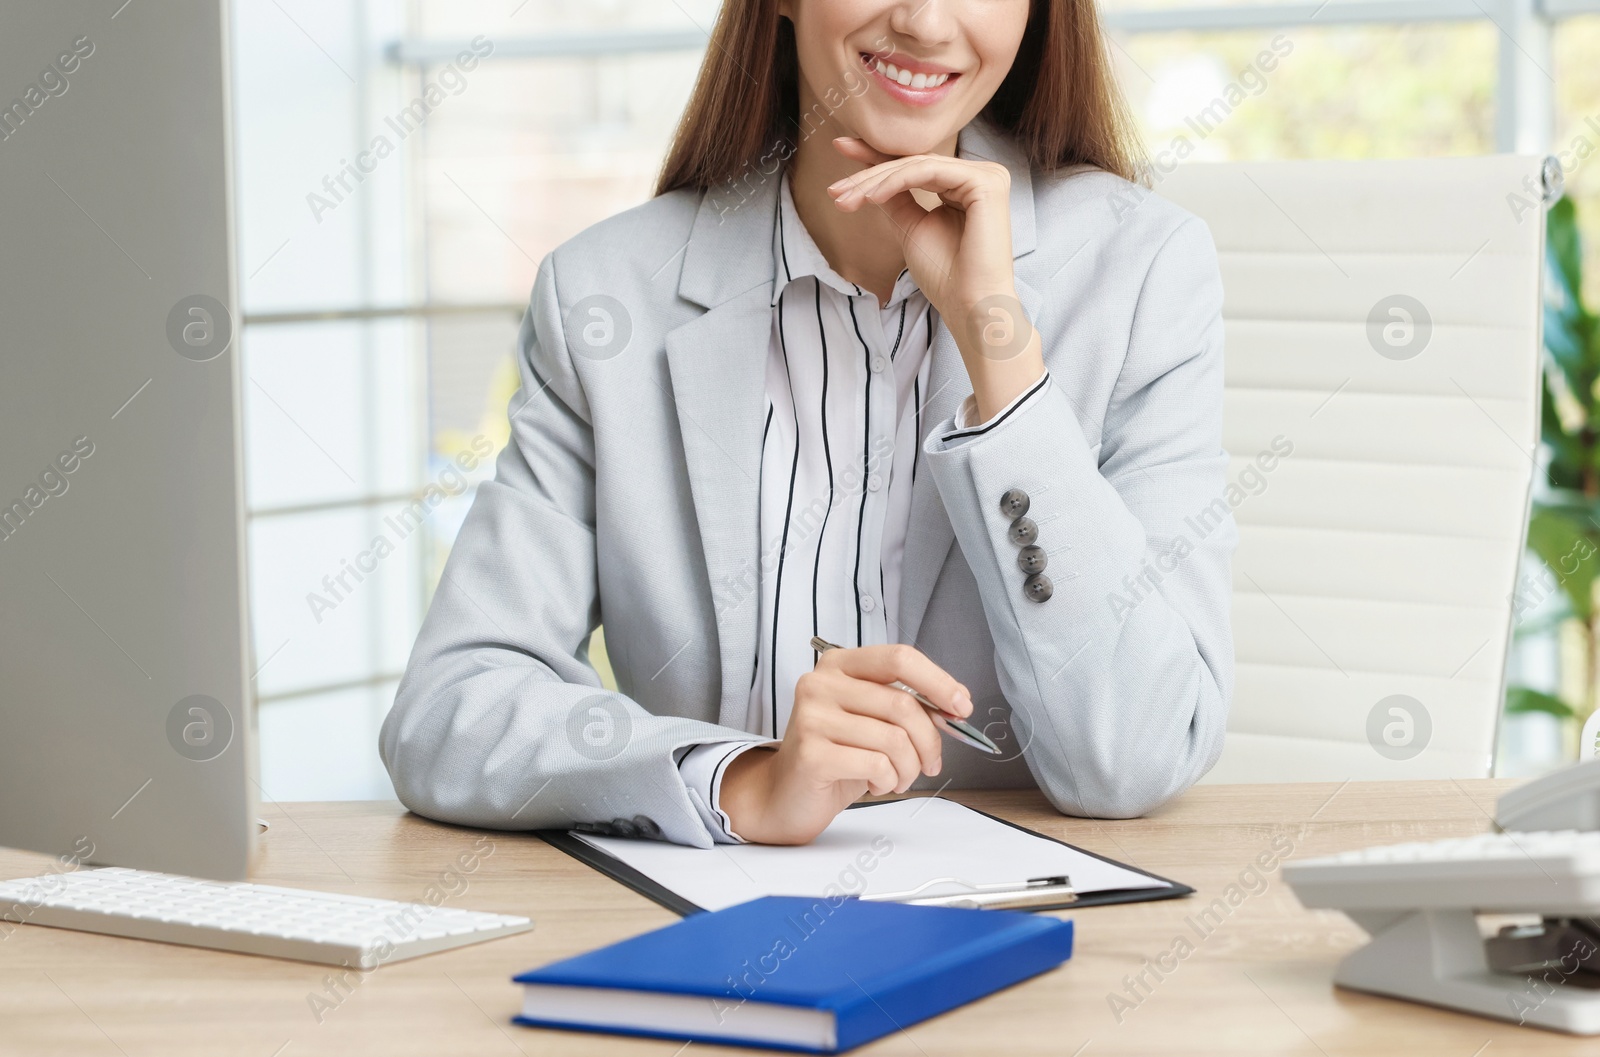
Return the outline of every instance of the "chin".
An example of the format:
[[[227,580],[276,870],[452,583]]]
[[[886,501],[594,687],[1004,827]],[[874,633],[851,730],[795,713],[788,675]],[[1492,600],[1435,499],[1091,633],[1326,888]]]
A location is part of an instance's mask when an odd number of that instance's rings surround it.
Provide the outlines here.
[[[854,133],[873,148],[881,153],[896,157],[933,153],[960,131],[960,126],[950,127],[948,122],[925,120],[903,120],[890,122],[859,122]]]

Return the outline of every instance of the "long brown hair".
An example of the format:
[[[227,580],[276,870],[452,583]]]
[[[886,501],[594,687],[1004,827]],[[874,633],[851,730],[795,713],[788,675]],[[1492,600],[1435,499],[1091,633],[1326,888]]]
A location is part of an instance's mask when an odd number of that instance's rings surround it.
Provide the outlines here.
[[[778,13],[778,0],[729,0],[722,5],[692,92],[657,183],[657,195],[684,187],[707,189],[739,176],[765,154],[787,158],[798,145],[798,63],[792,24]],[[1133,180],[1140,178],[1139,147],[1104,49],[1095,0],[1032,0],[1028,22],[1012,67],[982,114],[1014,138],[1034,168],[1045,172],[1083,163]]]

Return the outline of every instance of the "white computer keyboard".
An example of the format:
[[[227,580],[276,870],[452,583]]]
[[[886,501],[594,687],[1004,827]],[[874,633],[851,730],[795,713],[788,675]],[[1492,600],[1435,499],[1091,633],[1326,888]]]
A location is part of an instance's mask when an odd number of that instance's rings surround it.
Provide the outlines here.
[[[529,918],[240,882],[218,882],[124,868],[100,868],[0,882],[0,920],[47,926],[366,969],[391,962],[525,931],[532,927]]]
[[[1306,907],[1345,909],[1420,908],[1554,910],[1592,906],[1600,899],[1600,832],[1565,831],[1486,833],[1469,837],[1377,847],[1285,864],[1285,877]]]

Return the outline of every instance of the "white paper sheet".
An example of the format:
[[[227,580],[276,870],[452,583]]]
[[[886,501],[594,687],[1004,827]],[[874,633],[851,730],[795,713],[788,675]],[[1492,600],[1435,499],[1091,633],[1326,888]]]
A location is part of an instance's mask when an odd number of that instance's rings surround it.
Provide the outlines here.
[[[1156,889],[1170,887],[1167,883],[1005,824],[949,800],[933,797],[889,802],[844,810],[815,841],[806,846],[718,845],[710,851],[654,841],[575,834],[704,909],[717,910],[767,895],[857,895],[907,891],[936,878],[953,877],[977,884],[1067,875],[1078,893],[1123,889]]]

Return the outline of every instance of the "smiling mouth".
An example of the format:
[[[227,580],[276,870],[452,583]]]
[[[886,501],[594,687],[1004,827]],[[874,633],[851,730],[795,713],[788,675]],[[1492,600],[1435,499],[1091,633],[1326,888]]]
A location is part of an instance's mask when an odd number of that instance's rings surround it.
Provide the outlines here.
[[[942,87],[952,80],[959,78],[960,74],[946,71],[927,72],[923,71],[915,71],[899,66],[871,53],[861,53],[861,59],[864,65],[873,70],[880,76],[904,89],[915,91],[933,91]]]

